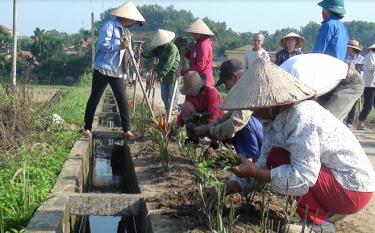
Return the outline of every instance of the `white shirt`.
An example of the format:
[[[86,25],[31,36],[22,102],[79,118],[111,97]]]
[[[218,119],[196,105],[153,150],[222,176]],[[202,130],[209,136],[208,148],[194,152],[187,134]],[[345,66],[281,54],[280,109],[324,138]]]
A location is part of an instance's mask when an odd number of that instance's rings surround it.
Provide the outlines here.
[[[258,51],[254,51],[253,49],[248,50],[245,55],[245,69],[249,69],[254,62],[256,60],[260,58],[264,58],[268,60],[270,60],[270,58],[268,52],[262,48]]]
[[[282,147],[290,152],[290,164],[284,165],[271,169],[271,186],[274,191],[281,193],[286,194],[288,185],[289,193],[297,196],[301,196],[307,193],[316,183],[320,170],[323,165],[332,171],[335,178],[345,189],[362,192],[371,192],[375,190],[375,174],[371,163],[358,141],[348,128],[329,112],[313,100],[307,100],[285,109],[277,115],[274,121],[264,124],[265,133],[262,148],[262,153],[256,165],[262,168],[266,167],[267,156],[272,147]]]
[[[338,85],[340,81],[346,78],[348,67],[346,63],[329,55],[323,54],[311,53],[313,54],[304,54],[291,57],[280,66],[282,68],[288,72],[293,76],[317,92],[317,96],[323,95],[334,89]]]
[[[375,87],[375,83],[374,85],[375,79],[375,54],[374,52],[370,52],[364,56],[364,67],[363,76],[365,83],[365,87]]]

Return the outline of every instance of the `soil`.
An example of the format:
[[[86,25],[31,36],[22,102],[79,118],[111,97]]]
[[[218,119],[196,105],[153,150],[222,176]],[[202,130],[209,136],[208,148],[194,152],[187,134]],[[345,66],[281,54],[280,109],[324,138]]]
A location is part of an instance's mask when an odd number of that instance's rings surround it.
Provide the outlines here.
[[[158,157],[158,153],[151,148],[151,142],[146,139],[140,140],[136,140],[129,143],[138,180],[141,191],[147,197],[146,201],[154,232],[212,232],[207,225],[207,219],[199,212],[200,207],[197,189],[195,185],[193,176],[195,168],[195,164],[193,164],[181,154],[176,144],[172,143],[170,149],[172,153],[172,163],[169,170],[165,171],[162,167]],[[224,212],[224,217],[228,216],[229,208],[235,208],[236,213],[239,217],[232,232],[261,232],[260,224],[261,218],[260,209],[261,197],[258,193],[251,203],[247,203],[244,197],[238,194],[231,195],[227,203],[227,208]],[[372,222],[372,218],[364,216],[360,213],[336,222],[337,232],[348,233],[364,233],[375,232]],[[270,208],[270,216],[275,230],[279,221],[283,221],[282,214],[285,203],[284,197],[272,194]],[[223,179],[227,178],[232,175],[228,172],[223,172],[218,169],[216,174]],[[160,110],[162,105],[160,100],[157,96],[155,101],[159,111],[155,111],[156,115]],[[373,205],[371,214],[375,213]],[[157,89],[156,94],[161,92]]]

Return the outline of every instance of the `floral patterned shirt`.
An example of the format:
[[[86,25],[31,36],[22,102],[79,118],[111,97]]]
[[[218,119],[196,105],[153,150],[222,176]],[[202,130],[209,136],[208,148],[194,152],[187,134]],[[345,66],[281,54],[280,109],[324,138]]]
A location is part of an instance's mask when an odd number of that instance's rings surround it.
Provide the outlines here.
[[[297,196],[301,196],[307,193],[310,187],[314,186],[317,180],[321,167],[324,166],[330,169],[337,180],[345,189],[362,192],[371,192],[375,190],[375,177],[373,167],[367,156],[358,141],[348,128],[335,117],[313,100],[308,100],[284,109],[276,117],[274,121],[264,124],[265,133],[261,156],[256,165],[259,167],[265,168],[268,153],[272,147],[282,147],[290,152],[290,164],[281,166],[271,169],[271,179],[272,189],[277,192],[286,194],[289,186],[289,193]]]

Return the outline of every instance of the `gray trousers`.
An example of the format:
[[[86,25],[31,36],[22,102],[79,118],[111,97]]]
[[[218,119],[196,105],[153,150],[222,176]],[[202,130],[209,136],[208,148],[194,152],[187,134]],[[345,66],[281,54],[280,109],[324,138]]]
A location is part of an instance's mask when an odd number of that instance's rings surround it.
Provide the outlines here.
[[[322,96],[318,97],[317,102],[329,111],[341,121],[343,121],[348,114],[355,103],[361,96],[364,90],[364,82],[362,78],[356,70],[352,75],[352,79],[350,80],[345,79],[341,81],[337,87],[328,93]]]

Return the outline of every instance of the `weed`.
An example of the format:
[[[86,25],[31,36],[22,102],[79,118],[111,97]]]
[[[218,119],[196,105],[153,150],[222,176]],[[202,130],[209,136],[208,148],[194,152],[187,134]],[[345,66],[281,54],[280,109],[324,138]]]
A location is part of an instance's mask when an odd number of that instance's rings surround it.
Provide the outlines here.
[[[168,148],[170,141],[170,130],[166,119],[163,115],[161,116],[160,116],[159,120],[154,119],[154,127],[150,129],[149,133],[151,138],[152,146],[154,149],[158,148],[159,150],[159,155],[164,169],[168,169],[171,157],[171,154]]]
[[[137,104],[136,107],[135,112],[132,112],[131,115],[131,122],[136,131],[138,135],[143,136],[145,136],[146,131],[147,133],[149,123],[150,123],[151,116],[148,109],[146,104]]]

